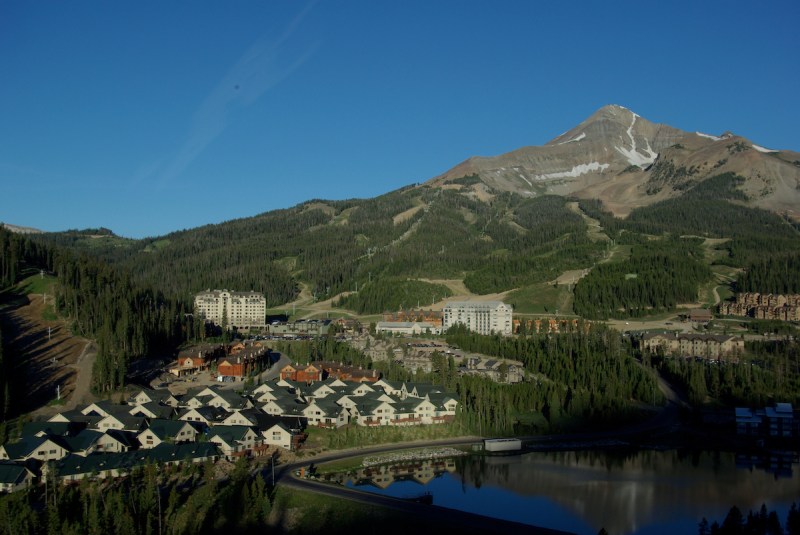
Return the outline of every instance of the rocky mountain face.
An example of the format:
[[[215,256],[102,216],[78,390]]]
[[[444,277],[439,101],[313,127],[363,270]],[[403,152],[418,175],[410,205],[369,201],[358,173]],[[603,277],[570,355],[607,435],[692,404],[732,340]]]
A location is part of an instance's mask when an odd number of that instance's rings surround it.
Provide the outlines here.
[[[495,157],[472,157],[427,183],[433,186],[445,187],[463,177],[478,176],[481,182],[470,185],[480,197],[486,198],[486,193],[510,191],[531,197],[547,193],[599,199],[617,216],[626,216],[632,209],[682,194],[703,180],[729,171],[746,178],[741,188],[748,198],[747,204],[764,208],[800,219],[800,152],[764,148],[742,137],[729,133],[718,136],[697,132],[686,132],[666,125],[652,123],[624,107],[610,104],[602,108],[582,123],[542,146],[521,148]]]

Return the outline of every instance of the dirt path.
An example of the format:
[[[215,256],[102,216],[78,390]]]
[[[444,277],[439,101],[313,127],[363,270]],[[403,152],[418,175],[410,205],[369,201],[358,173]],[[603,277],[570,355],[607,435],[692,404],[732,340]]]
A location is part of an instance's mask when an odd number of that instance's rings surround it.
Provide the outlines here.
[[[74,390],[66,404],[63,410],[70,410],[74,409],[79,405],[84,405],[94,401],[94,397],[90,392],[92,371],[96,356],[96,347],[92,341],[86,343],[78,359],[77,363],[70,367],[76,370],[77,378]]]

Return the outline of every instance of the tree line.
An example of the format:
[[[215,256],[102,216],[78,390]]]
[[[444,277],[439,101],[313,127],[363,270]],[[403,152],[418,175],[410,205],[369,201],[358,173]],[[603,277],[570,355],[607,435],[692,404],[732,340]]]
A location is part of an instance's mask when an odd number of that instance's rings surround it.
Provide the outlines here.
[[[698,535],[800,535],[800,510],[794,501],[786,517],[785,529],[781,524],[778,513],[774,510],[769,511],[764,503],[757,512],[750,510],[746,517],[737,506],[733,506],[721,523],[714,521],[710,523],[704,516],[698,525]]]

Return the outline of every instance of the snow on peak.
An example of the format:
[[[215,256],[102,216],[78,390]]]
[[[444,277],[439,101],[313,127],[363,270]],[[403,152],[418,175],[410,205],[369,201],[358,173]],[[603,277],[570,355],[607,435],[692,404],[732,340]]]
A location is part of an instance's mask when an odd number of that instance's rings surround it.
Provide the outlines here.
[[[585,132],[582,132],[582,133],[575,137],[566,141],[565,141],[558,143],[559,145],[568,144],[566,143],[576,142],[586,138],[586,136]]]
[[[582,164],[574,166],[571,170],[567,171],[550,173],[534,176],[534,180],[542,180],[560,178],[574,178],[593,171],[603,171],[609,167],[609,164],[601,164],[598,162],[592,162],[587,164]]]
[[[754,149],[760,152],[765,153],[774,153],[779,152],[778,150],[768,149],[761,146],[755,144],[751,144]]]
[[[724,138],[719,137],[703,133],[698,131],[699,132],[695,132],[698,136],[710,139],[714,141],[718,141]]]
[[[644,167],[653,163],[658,155],[651,148],[649,144],[649,140],[646,140],[647,146],[643,153],[638,152],[637,149],[636,141],[633,134],[633,128],[638,116],[634,113],[632,113],[632,120],[627,132],[631,144],[631,148],[627,149],[623,147],[615,147],[615,149],[627,159],[629,164]]]

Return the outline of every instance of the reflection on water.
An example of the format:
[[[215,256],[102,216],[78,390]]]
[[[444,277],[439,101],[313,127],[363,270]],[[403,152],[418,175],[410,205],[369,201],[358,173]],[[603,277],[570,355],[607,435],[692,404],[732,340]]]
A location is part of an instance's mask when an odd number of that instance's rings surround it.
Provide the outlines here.
[[[364,487],[372,486],[378,489],[386,490],[394,483],[411,482],[423,487],[444,473],[455,473],[457,469],[456,458],[442,458],[429,460],[410,460],[394,463],[362,468],[352,471],[328,475],[325,479],[331,482],[349,486]],[[413,494],[406,496],[388,493],[393,496],[400,497],[412,497],[418,494]]]
[[[595,534],[603,526],[609,533],[696,533],[700,518],[721,521],[733,504],[745,511],[759,509],[762,503],[777,511],[783,523],[793,500],[800,498],[800,482],[797,477],[798,457],[796,453],[753,456],[722,452],[674,451],[602,451],[532,453],[509,456],[473,456],[377,466],[334,476],[337,482],[364,490],[405,498],[431,492],[434,504],[561,530]]]

